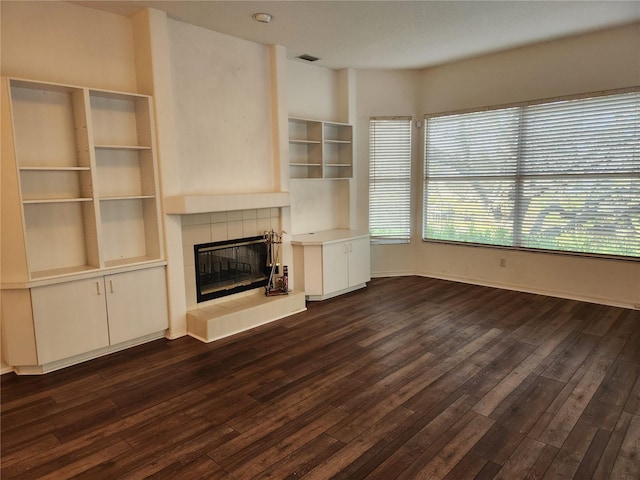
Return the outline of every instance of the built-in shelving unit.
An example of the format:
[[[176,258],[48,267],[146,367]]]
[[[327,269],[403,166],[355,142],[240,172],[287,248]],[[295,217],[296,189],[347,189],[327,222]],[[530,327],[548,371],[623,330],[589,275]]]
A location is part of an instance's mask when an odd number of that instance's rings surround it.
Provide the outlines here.
[[[36,352],[26,361],[21,354],[7,356],[11,365],[39,365],[100,347],[109,347],[115,338],[66,347],[52,356],[47,354],[47,336],[40,331],[44,325],[56,330],[56,322],[67,322],[66,318],[56,316],[54,305],[42,307],[37,300],[43,290],[57,284],[71,298],[77,296],[77,305],[82,305],[87,295],[98,295],[97,311],[104,311],[104,292],[108,275],[110,287],[116,284],[114,275],[133,276],[136,270],[146,270],[154,277],[153,287],[141,286],[137,294],[166,299],[164,261],[160,231],[159,193],[154,145],[152,102],[149,96],[11,78],[2,78],[2,224],[3,228],[2,297],[18,313],[3,321],[9,335],[18,331],[24,351]],[[137,327],[133,322],[124,328],[141,335],[163,331],[167,322],[165,305],[156,322],[149,321],[151,330]],[[117,276],[119,286],[117,293],[122,297],[126,278]],[[104,319],[86,319],[102,325]],[[75,327],[59,324],[61,331]],[[88,281],[89,288],[78,287]],[[24,334],[34,330],[33,338]],[[121,337],[133,340],[126,332]]]
[[[97,181],[102,237],[105,243],[103,260],[106,267],[156,260],[161,257],[161,244],[158,231],[157,183],[155,177],[155,161],[152,148],[153,140],[150,115],[151,110],[150,97],[91,90],[89,94],[90,99]],[[127,242],[118,241],[127,237]]]
[[[323,122],[323,142],[324,178],[352,178],[353,174],[353,166],[352,129],[351,125],[325,122]]]
[[[155,160],[152,147],[151,110],[150,98],[142,95],[119,93],[46,83],[9,79],[8,83],[14,138],[15,160],[19,176],[19,198],[21,206],[28,267],[26,281],[121,265],[162,259],[159,225]]]
[[[23,221],[14,224],[23,226],[27,255],[28,266],[27,279],[37,279],[100,268],[96,230],[97,212],[93,187],[94,183],[87,132],[88,116],[84,89],[80,88],[18,80],[10,80],[10,98],[14,137],[15,161],[19,176],[19,188]]]
[[[353,171],[352,126],[348,124],[293,118],[289,118],[289,156],[290,178],[295,179],[348,179],[353,177]]]

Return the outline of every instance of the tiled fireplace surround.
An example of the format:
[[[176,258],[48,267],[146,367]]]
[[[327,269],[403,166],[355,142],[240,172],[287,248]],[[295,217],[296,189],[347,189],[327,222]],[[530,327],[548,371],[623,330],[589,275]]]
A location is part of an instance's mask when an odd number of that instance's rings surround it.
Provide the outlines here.
[[[187,330],[188,334],[204,342],[209,342],[229,336],[302,311],[306,309],[304,292],[291,292],[287,295],[265,297],[262,287],[197,304],[195,273],[194,245],[199,244],[261,235],[271,230],[281,232],[281,207],[263,208],[213,212],[209,213],[189,213],[181,215],[181,222],[185,278],[185,289],[187,308]]]
[[[195,272],[194,245],[199,244],[262,235],[266,232],[272,230],[280,233],[280,207],[206,213],[190,214],[181,216],[186,303],[188,308],[195,308],[197,304]]]

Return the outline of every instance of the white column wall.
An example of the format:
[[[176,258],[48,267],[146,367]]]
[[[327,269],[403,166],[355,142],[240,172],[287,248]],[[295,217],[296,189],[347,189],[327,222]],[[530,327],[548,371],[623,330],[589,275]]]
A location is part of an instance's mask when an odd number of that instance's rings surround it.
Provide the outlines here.
[[[349,114],[347,109],[341,107],[340,99],[347,99],[344,86],[349,80],[336,71],[289,59],[287,63],[288,105],[289,116],[322,121],[349,122],[343,116]],[[350,211],[351,207],[349,181],[315,180],[294,180],[290,182],[291,202],[291,221],[292,235],[333,229],[350,227]]]
[[[271,60],[269,47],[233,37],[175,20],[169,19],[168,25],[176,135],[176,154],[180,165],[179,174],[181,194],[219,194],[275,191],[275,185],[280,182],[274,179],[271,90]]]
[[[168,27],[168,19],[166,13],[153,9],[145,9],[133,17],[138,75],[138,86],[141,91],[154,97],[156,133],[158,148],[158,157],[160,188],[162,196],[178,194],[180,190],[179,178],[180,164],[176,154],[175,133],[175,121]],[[184,291],[186,281],[182,259],[182,231],[181,220],[179,216],[164,214],[164,205],[162,205],[163,221],[162,225],[165,255],[167,259],[167,287],[168,293],[169,327],[166,334],[167,338],[176,338],[186,334],[186,302]]]

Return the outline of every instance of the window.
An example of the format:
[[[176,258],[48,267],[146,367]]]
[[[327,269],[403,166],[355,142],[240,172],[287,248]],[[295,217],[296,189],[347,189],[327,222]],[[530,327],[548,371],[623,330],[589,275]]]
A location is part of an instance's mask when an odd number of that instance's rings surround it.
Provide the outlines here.
[[[557,101],[466,113],[429,117],[425,131],[425,163],[423,239],[442,240],[549,250],[633,257],[640,257],[640,92],[627,92],[612,95]]]
[[[375,117],[370,119],[369,131],[370,135],[369,153],[370,157],[369,196],[369,217],[370,233],[372,241],[391,243],[408,243],[410,239],[411,209],[411,129],[412,121],[411,117]]]

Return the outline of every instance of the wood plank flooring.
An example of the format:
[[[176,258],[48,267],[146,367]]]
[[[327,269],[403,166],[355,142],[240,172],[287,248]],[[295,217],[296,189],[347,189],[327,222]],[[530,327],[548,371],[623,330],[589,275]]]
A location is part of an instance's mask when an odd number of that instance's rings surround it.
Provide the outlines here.
[[[309,304],[306,312],[209,345],[187,337],[171,341],[161,340],[40,377],[2,376],[1,479],[135,479],[139,478],[324,480],[329,479],[506,479],[640,479],[640,311],[624,309],[418,277],[375,278],[366,289],[323,302]]]

